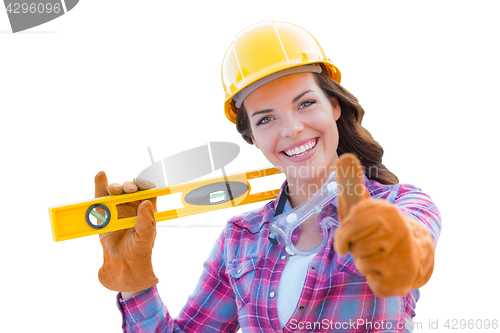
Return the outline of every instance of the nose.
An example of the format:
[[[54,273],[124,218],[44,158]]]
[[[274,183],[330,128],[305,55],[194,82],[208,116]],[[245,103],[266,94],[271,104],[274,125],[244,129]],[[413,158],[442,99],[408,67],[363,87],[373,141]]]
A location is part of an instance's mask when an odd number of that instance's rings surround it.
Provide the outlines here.
[[[287,115],[284,119],[281,130],[281,135],[283,138],[288,137],[294,137],[298,134],[304,129],[304,125],[300,119],[299,119],[294,115]]]

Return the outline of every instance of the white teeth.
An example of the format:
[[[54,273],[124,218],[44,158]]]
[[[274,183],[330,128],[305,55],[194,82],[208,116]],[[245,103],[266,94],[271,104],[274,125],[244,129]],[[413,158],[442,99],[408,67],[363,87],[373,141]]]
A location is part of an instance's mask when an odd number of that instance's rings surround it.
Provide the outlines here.
[[[314,147],[316,142],[317,141],[313,140],[312,141],[294,149],[289,150],[285,150],[285,153],[289,156],[295,156],[301,154],[301,155],[305,152]]]

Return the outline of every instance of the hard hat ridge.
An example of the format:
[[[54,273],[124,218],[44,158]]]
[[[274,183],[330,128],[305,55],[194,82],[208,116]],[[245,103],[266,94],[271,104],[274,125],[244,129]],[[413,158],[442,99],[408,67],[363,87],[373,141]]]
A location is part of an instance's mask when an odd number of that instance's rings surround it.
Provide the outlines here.
[[[306,72],[321,73],[322,69],[320,65],[316,64],[311,64],[309,65],[305,65],[288,68],[268,75],[252,83],[241,90],[231,98],[235,101],[235,106],[239,109],[248,95],[259,87],[280,77],[287,75]]]

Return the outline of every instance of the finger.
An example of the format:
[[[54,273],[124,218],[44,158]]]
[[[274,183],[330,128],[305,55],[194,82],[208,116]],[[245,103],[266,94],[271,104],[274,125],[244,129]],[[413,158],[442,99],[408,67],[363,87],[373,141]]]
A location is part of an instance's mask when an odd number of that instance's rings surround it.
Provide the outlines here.
[[[151,242],[154,238],[156,233],[155,230],[155,226],[156,224],[154,216],[154,209],[153,204],[148,200],[144,200],[139,206],[137,214],[137,218],[135,226],[135,230],[138,237],[147,242]]]
[[[133,180],[137,186],[139,190],[148,190],[156,187],[157,186],[153,183],[147,180],[141,178],[137,178]],[[157,211],[157,199],[155,196],[154,198],[148,199],[152,204],[155,212]]]
[[[117,183],[113,183],[108,185],[108,192],[112,195],[120,195],[124,193],[122,184]]]
[[[366,277],[368,281],[367,281],[372,291],[374,292],[380,288],[373,288],[373,283],[378,284],[386,278],[383,271],[369,260],[363,258],[361,259],[354,259],[357,270]],[[379,296],[381,295],[376,294]]]
[[[135,200],[137,201],[133,201],[126,203],[117,205],[118,214],[118,218],[120,219],[130,217],[137,216],[138,208],[143,201],[146,201],[144,200]],[[155,212],[157,211],[156,200],[157,202],[156,198],[146,199],[152,203],[154,211]]]
[[[404,237],[406,228],[400,212],[398,208],[382,199],[371,201],[365,201],[357,205],[353,210],[353,215],[344,223],[336,229],[335,236],[334,248],[339,254],[343,255],[349,250],[354,257],[361,258],[367,258],[371,257],[374,260],[379,260],[388,256],[401,241]]]
[[[117,205],[118,218],[121,219],[136,216],[138,207],[140,205],[141,201],[139,199],[138,201],[134,201],[122,204]]]
[[[334,246],[335,251],[341,255],[345,255],[347,251],[351,251],[352,255],[356,256],[360,254],[366,254],[365,251],[361,250],[359,245],[366,239],[375,234],[379,234],[381,232],[379,229],[380,225],[376,223],[369,225],[357,223],[347,223],[336,229],[335,233],[335,237]],[[363,244],[360,246],[363,247]]]
[[[106,175],[104,171],[100,171],[95,177],[94,181],[95,183],[95,197],[97,198],[106,196],[110,195],[107,189],[108,185],[107,179]]]
[[[154,212],[157,212],[157,198],[155,197],[147,200],[150,201],[152,203],[154,210]]]
[[[361,258],[355,259],[355,264],[359,272],[363,274],[366,278],[369,286],[373,293],[380,297],[389,297],[397,295],[405,295],[408,293],[411,286],[407,281],[406,277],[410,274],[409,267],[406,267],[405,262],[401,262],[400,258],[395,261],[392,255],[382,260],[374,260],[371,258]],[[390,267],[393,269],[388,269]]]
[[[393,205],[384,200],[370,200],[359,203],[352,211],[353,214],[337,228],[335,235],[335,250],[343,255],[346,251],[350,251],[354,255],[366,256],[371,250],[368,248],[362,250],[360,249],[372,242],[379,245],[384,248],[384,251],[389,251],[393,248],[390,245],[390,238],[395,236],[394,230],[399,225],[387,224],[387,218],[394,220],[398,217],[399,212]]]
[[[342,223],[343,218],[349,214],[351,208],[356,204],[362,200],[371,197],[364,186],[364,174],[363,169],[359,160],[356,156],[350,153],[346,153],[341,156],[337,164],[337,180],[339,197],[338,198],[339,207],[338,211],[340,220]]]
[[[134,179],[134,181],[140,190],[146,190],[151,189],[156,187],[157,186],[153,183],[147,180],[140,178],[136,178],[138,179]]]
[[[136,184],[134,178],[134,181],[127,181],[122,184],[124,185],[116,184],[112,184],[108,186],[108,190],[112,195],[119,194],[126,194],[138,192],[139,188]],[[125,218],[129,217],[136,216],[138,211],[138,208],[142,201],[138,200],[118,205],[117,206],[119,218]],[[148,200],[152,203],[154,212],[156,212],[156,197]],[[149,182],[149,184],[145,184],[146,186],[155,187],[153,183]]]
[[[361,259],[370,258],[370,260],[381,260],[387,256],[391,252],[389,251],[390,245],[390,236],[384,229],[379,226],[374,226],[371,230],[364,235],[359,235],[359,239],[352,239],[351,242],[349,251],[350,251],[353,257],[357,257]]]
[[[123,183],[123,191],[128,194],[129,193],[133,193],[138,191],[138,188],[134,181],[127,181]]]
[[[124,193],[133,193],[139,190],[146,190],[151,189],[156,187],[155,184],[146,180],[140,178],[138,179],[134,179],[134,181],[126,181],[123,185],[118,183],[113,183],[108,185],[108,192],[112,195],[120,195]]]

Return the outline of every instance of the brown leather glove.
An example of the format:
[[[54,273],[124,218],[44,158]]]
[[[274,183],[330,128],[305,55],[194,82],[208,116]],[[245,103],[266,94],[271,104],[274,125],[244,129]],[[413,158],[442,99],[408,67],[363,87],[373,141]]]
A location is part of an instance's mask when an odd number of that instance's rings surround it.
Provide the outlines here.
[[[118,217],[123,218],[137,216],[135,227],[107,233],[100,234],[100,240],[103,248],[104,262],[98,273],[98,278],[102,285],[111,290],[123,292],[134,292],[144,290],[157,284],[158,280],[153,271],[151,258],[156,232],[154,213],[156,209],[156,198],[146,200],[117,205]],[[99,197],[124,193],[132,193],[138,190],[135,182],[125,182],[122,186],[118,184],[108,184],[106,174],[102,171],[95,176],[95,198]],[[103,210],[98,213],[103,214]]]
[[[363,170],[357,157],[352,154],[343,154],[337,165],[337,179],[339,191],[339,202],[338,213],[340,224],[335,233],[334,249],[338,254],[345,255],[349,250],[353,257],[356,267],[366,278],[369,286],[373,293],[380,297],[389,297],[397,295],[406,295],[410,289],[415,289],[424,285],[431,277],[434,265],[434,247],[433,240],[426,228],[419,222],[413,218],[403,215],[399,208],[383,199],[372,200],[363,183]]]

